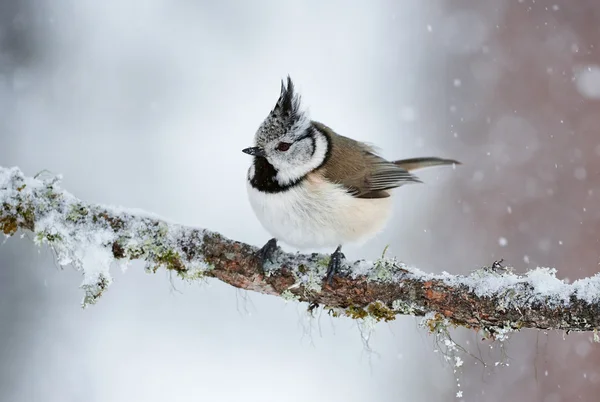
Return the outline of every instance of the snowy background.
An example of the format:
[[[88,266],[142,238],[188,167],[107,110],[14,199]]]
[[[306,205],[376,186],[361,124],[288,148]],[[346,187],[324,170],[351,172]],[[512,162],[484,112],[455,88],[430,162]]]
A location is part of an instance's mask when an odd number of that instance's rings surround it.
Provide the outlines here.
[[[0,166],[18,166],[31,176],[44,168],[64,175],[63,187],[86,201],[142,208],[182,223],[211,228],[227,236],[258,245],[268,239],[246,202],[244,179],[250,158],[239,151],[250,145],[255,131],[278,97],[279,79],[290,73],[314,117],[346,135],[377,144],[388,158],[436,155],[464,161],[459,170],[435,169],[420,174],[427,184],[398,190],[394,218],[388,229],[361,249],[347,248],[348,258],[376,258],[388,243],[389,253],[426,271],[464,273],[503,257],[519,271],[538,266],[556,266],[560,276],[572,280],[598,272],[600,260],[600,5],[594,0],[429,1],[376,2],[310,1],[285,4],[276,1],[232,2],[144,0],[66,1],[3,0],[0,4]],[[216,282],[192,286],[170,281],[168,274],[147,275],[135,264],[124,274],[113,270],[115,282],[97,306],[81,311],[80,273],[58,269],[51,252],[14,237],[0,247],[0,402],[9,401],[297,401],[456,401],[457,377],[465,401],[595,401],[600,384],[600,352],[589,336],[529,331],[515,335],[502,351],[464,330],[453,335],[470,353],[457,375],[442,359],[433,341],[411,317],[378,326],[367,351],[355,322],[325,316],[309,320],[303,307],[285,303],[280,299],[242,292]]]

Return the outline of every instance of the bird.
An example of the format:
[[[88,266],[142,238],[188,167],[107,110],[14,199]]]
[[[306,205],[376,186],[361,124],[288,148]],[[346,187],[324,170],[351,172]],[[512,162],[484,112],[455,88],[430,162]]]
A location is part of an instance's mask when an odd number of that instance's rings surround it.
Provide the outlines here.
[[[311,120],[308,110],[304,106],[289,74],[285,83],[282,79],[280,94],[274,107],[258,128],[254,137],[254,146],[243,149],[244,153],[252,156],[253,160],[247,172],[247,194],[253,211],[261,224],[272,237],[257,253],[263,267],[267,260],[271,260],[279,241],[301,250],[335,248],[329,260],[325,278],[330,285],[335,274],[341,269],[345,258],[341,248],[347,244],[363,244],[383,230],[390,217],[392,209],[392,190],[410,183],[421,183],[420,179],[411,172],[421,168],[444,165],[460,165],[458,160],[435,157],[422,157],[389,161],[380,156],[373,146],[339,134],[325,124]]]

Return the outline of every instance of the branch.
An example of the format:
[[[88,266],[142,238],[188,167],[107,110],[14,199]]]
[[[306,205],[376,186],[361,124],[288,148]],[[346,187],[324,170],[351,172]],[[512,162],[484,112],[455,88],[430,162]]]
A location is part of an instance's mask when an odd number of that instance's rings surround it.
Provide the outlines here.
[[[570,285],[556,278],[554,269],[539,268],[518,276],[498,263],[473,272],[469,275],[429,274],[384,257],[372,262],[362,260],[347,262],[330,287],[324,281],[329,257],[321,254],[301,255],[276,251],[272,265],[264,273],[255,257],[258,247],[231,240],[210,230],[179,225],[142,211],[93,204],[81,201],[59,187],[60,176],[44,179],[25,177],[19,168],[0,168],[0,231],[10,237],[20,229],[33,232],[36,244],[47,243],[57,252],[59,265],[71,264],[83,272],[84,306],[95,303],[111,283],[109,268],[115,262],[126,264],[133,260],[143,260],[149,273],[164,268],[189,281],[212,277],[239,288],[309,303],[309,311],[320,305],[334,316],[390,321],[398,315],[425,316],[427,324],[432,331],[440,325],[457,325],[484,331],[489,337],[522,328],[559,329],[570,331],[596,331],[600,326],[600,275],[575,281]]]

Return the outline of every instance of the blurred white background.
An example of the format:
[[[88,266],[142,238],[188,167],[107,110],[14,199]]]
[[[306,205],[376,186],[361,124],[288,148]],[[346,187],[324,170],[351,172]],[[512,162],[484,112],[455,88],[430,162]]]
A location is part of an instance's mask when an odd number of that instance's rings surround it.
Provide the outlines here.
[[[0,166],[19,166],[30,176],[45,168],[64,175],[63,187],[86,201],[142,208],[182,223],[210,228],[230,237],[260,246],[269,238],[251,212],[245,193],[245,172],[251,160],[240,151],[251,144],[255,130],[277,100],[280,79],[290,73],[314,119],[322,121],[340,133],[378,145],[386,158],[439,155],[464,161],[460,169],[423,171],[425,185],[397,190],[394,219],[385,232],[362,248],[346,248],[347,258],[376,258],[388,243],[389,253],[426,271],[464,273],[503,256],[520,271],[540,265],[557,267],[561,277],[577,278],[597,272],[600,213],[598,206],[600,86],[600,6],[593,1],[422,1],[236,2],[143,0],[65,1],[3,0],[0,4]],[[242,292],[214,281],[204,285],[171,284],[168,274],[147,275],[137,263],[124,274],[113,269],[114,284],[96,306],[81,311],[80,274],[70,269],[58,270],[51,252],[14,237],[0,247],[0,401],[9,401],[345,401],[457,401],[455,373],[442,362],[431,337],[417,327],[418,320],[406,317],[377,327],[367,352],[356,324],[347,319],[307,318],[304,305],[287,304],[276,298]],[[465,401],[592,401],[600,384],[598,347],[585,335],[544,334],[531,331],[516,335],[507,347],[511,366],[484,370],[476,359],[466,357],[460,381]],[[458,341],[493,366],[498,357],[486,342],[476,346],[476,336],[465,331],[455,334]]]

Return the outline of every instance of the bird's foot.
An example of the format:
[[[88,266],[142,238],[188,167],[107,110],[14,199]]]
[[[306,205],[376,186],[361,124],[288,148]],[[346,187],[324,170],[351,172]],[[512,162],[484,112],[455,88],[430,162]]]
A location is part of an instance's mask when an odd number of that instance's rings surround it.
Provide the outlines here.
[[[327,275],[326,274],[327,283],[332,286],[332,281],[334,276],[339,270],[342,266],[342,262],[345,258],[344,254],[341,251],[341,246],[338,246],[337,248],[331,256],[329,261]]]
[[[256,254],[264,274],[266,272],[265,265],[267,261],[272,263],[273,262],[272,258],[274,253],[278,248],[276,238],[271,238]]]

